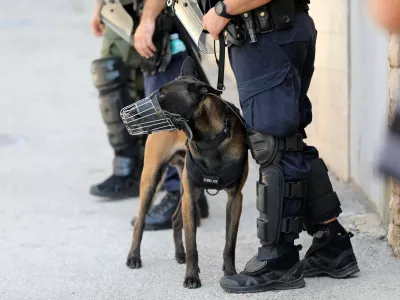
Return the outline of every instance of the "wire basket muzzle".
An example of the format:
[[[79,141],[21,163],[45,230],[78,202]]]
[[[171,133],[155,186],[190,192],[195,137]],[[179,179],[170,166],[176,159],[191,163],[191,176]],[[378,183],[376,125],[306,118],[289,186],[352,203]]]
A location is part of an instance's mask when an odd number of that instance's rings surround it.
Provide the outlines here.
[[[123,108],[120,113],[122,119],[124,124],[130,135],[136,135],[149,134],[153,132],[164,131],[170,131],[177,130],[171,119],[167,117],[162,109],[159,104],[158,100],[154,97],[147,97],[132,104]]]

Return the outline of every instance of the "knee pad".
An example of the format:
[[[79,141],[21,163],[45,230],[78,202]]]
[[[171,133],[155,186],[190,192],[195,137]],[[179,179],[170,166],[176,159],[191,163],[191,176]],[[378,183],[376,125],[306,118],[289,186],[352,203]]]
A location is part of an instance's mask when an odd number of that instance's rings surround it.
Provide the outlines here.
[[[129,75],[129,68],[125,64],[121,58],[116,56],[112,56],[95,60],[92,62],[91,67],[92,79],[95,86],[100,92],[106,92],[110,90],[118,88],[125,85],[127,83]]]
[[[340,202],[337,195],[334,191],[328,174],[328,170],[324,162],[320,157],[310,162],[311,169],[307,177],[307,193],[305,199],[305,213],[307,220],[306,230],[312,234],[312,226],[338,216],[341,213]]]
[[[284,198],[302,198],[305,196],[306,188],[305,182],[286,182],[284,178],[282,168],[279,163],[282,156],[282,151],[299,151],[296,149],[302,149],[302,140],[300,139],[301,145],[296,146],[297,137],[289,139],[280,139],[267,135],[261,133],[249,132],[248,137],[249,146],[253,157],[260,166],[260,178],[257,184],[257,209],[260,213],[260,217],[257,220],[257,235],[264,245],[272,245],[278,243],[282,233],[287,234],[297,234],[301,232],[303,224],[301,216],[288,218],[283,218],[282,214]]]
[[[130,70],[124,63],[120,57],[107,57],[92,62],[91,71],[94,85],[99,90],[100,108],[103,119],[108,129],[109,142],[115,151],[121,151],[128,148],[132,148],[137,141],[137,139],[129,134],[120,116],[120,112],[122,108],[133,103],[135,101],[130,96],[128,83],[130,74]],[[136,152],[132,150],[131,152]]]
[[[293,136],[289,137],[281,138],[277,138],[273,136],[264,134],[250,130],[247,130],[247,138],[252,157],[261,166],[266,166],[270,164],[274,159],[280,160],[283,152],[288,151],[302,151],[304,146],[302,134],[297,134]]]

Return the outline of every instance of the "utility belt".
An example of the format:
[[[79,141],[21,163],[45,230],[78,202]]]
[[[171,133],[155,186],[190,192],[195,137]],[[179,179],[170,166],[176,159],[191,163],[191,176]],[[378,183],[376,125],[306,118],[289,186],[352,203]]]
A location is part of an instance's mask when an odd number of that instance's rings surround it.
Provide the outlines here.
[[[257,42],[257,34],[260,34],[275,31],[285,30],[293,28],[293,21],[296,13],[301,11],[308,12],[310,0],[272,0],[271,2],[247,12],[241,14],[234,17],[228,25],[227,28],[228,33],[226,37],[229,47],[231,44],[238,45],[243,44],[247,36],[251,44]]]

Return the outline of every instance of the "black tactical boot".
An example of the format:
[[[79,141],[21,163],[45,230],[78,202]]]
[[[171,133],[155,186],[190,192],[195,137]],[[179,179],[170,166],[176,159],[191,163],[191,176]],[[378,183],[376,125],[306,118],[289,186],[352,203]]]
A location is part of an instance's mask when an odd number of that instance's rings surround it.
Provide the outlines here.
[[[133,103],[138,100],[138,96],[132,87],[136,77],[132,71],[123,61],[120,57],[108,57],[93,61],[91,68],[93,82],[99,93],[100,109],[104,122],[106,125],[109,142],[115,154],[113,175],[100,184],[95,185],[90,188],[90,194],[97,196],[118,199],[139,196],[139,184],[143,161],[144,148],[147,137],[146,135],[138,136],[131,136],[128,132],[120,116],[120,112],[124,107]]]
[[[180,200],[180,192],[167,192],[167,193],[158,205],[153,206],[147,214],[145,220],[145,226],[144,230],[154,231],[157,230],[172,229],[172,217],[175,212]],[[131,222],[132,226],[134,226],[137,217],[134,217]]]
[[[116,164],[120,164],[125,165],[126,169],[126,173],[116,172],[102,183],[96,185],[90,186],[90,194],[95,196],[104,197],[112,199],[121,199],[134,197],[138,197],[139,193],[140,175],[142,171],[142,167],[138,165],[138,168],[132,169],[130,166],[133,160],[129,158],[116,157],[114,161],[114,169]],[[120,175],[124,174],[124,176]]]
[[[248,293],[287,289],[295,289],[304,287],[305,283],[299,260],[299,252],[302,246],[295,246],[294,241],[302,230],[303,225],[301,208],[294,214],[284,213],[284,201],[296,202],[301,204],[306,192],[306,183],[302,181],[285,181],[280,161],[283,151],[299,151],[303,148],[298,135],[289,138],[279,139],[260,133],[248,130],[248,141],[252,156],[260,166],[260,177],[257,183],[257,209],[260,214],[257,220],[257,235],[262,245],[258,250],[258,254],[248,262],[243,272],[239,274],[223,277],[220,281],[220,285],[225,291],[233,293]]]
[[[272,290],[280,290],[301,288],[305,286],[305,282],[299,261],[299,251],[302,246],[295,246],[288,243],[280,242],[282,243],[272,246],[264,246],[259,248],[259,253],[250,260],[247,264],[244,271],[238,274],[221,278],[220,283],[221,287],[226,291],[232,293],[250,293],[267,291]]]
[[[168,192],[159,204],[152,207],[146,216],[145,221],[145,226],[144,230],[152,231],[157,230],[172,229],[172,217],[175,212],[179,202],[180,198],[180,192]],[[209,213],[207,199],[203,191],[199,199],[200,213],[201,218],[207,218]],[[137,217],[134,217],[131,222],[131,225],[134,226]]]
[[[305,277],[326,276],[337,278],[346,278],[360,271],[357,262],[351,243],[350,239],[354,235],[350,232],[346,232],[344,228],[340,225],[338,221],[335,221],[328,224],[324,224],[318,225],[314,234],[312,245],[301,262],[304,274]]]
[[[320,276],[329,276],[335,278],[344,278],[359,272],[356,258],[354,254],[350,239],[354,235],[350,232],[346,231],[337,220],[327,224],[318,224],[323,220],[328,220],[338,216],[342,212],[337,194],[334,190],[328,174],[328,169],[322,159],[318,158],[309,162],[311,169],[307,177],[308,186],[306,198],[306,219],[305,226],[309,234],[313,236],[313,242],[305,257],[301,262],[305,277]]]

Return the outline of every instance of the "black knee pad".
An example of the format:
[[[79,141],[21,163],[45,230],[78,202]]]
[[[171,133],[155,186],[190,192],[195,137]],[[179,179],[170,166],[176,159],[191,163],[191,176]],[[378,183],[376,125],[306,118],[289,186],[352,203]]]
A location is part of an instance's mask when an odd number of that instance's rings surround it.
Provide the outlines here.
[[[145,140],[146,137],[134,137],[129,134],[120,116],[121,109],[133,103],[135,99],[130,98],[128,82],[130,74],[130,69],[124,63],[120,57],[109,57],[93,61],[91,67],[91,71],[94,85],[99,90],[100,108],[103,119],[108,129],[108,135],[110,144],[116,152],[124,151],[129,152],[131,157],[137,152],[136,145],[141,140]]]
[[[328,170],[324,162],[320,157],[310,162],[311,169],[307,177],[307,193],[305,199],[306,206],[305,208],[307,223],[312,226],[326,221],[334,217],[336,217],[341,213],[340,202],[337,195],[334,191],[328,174]],[[312,234],[313,228],[307,225],[307,231]]]
[[[285,182],[282,169],[279,163],[282,156],[282,152],[288,149],[297,149],[294,144],[289,143],[291,140],[282,139],[256,132],[248,132],[248,140],[250,149],[253,157],[260,166],[260,178],[257,184],[257,208],[261,215],[257,220],[257,235],[263,245],[272,245],[278,243],[282,233],[289,234],[299,234],[302,230],[302,216],[295,218],[283,218],[282,213],[284,198],[303,198],[305,195],[306,184],[303,182]]]
[[[109,90],[117,89],[127,84],[130,73],[130,69],[126,66],[121,57],[113,56],[95,60],[92,62],[91,67],[92,79],[95,86],[101,93],[106,93],[111,91]]]
[[[260,173],[261,178],[257,183],[257,209],[260,213],[260,216],[257,220],[257,237],[265,243],[263,244],[274,244],[278,242],[280,236],[282,221],[282,215],[284,192],[284,180],[282,171],[280,167],[275,165],[270,165],[270,166],[263,168]]]

